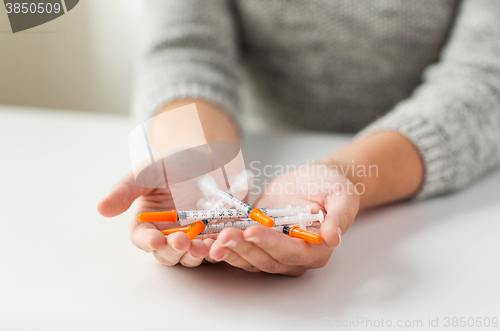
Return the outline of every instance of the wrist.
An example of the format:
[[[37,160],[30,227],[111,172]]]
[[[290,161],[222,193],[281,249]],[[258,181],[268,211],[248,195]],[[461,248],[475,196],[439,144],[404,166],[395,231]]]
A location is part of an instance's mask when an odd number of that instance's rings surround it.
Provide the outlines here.
[[[348,178],[357,188],[361,196],[361,207],[364,208],[410,198],[418,192],[422,184],[424,176],[424,166],[420,154],[411,141],[399,133],[391,131],[385,131],[376,133],[351,143],[326,155],[320,162],[338,167],[340,173]]]
[[[334,169],[336,173],[347,178],[351,182],[352,182],[360,196],[360,207],[365,208],[374,205],[374,196],[378,190],[379,182],[380,179],[378,165],[370,162],[350,155],[341,150],[335,150],[321,158],[317,163],[328,166]]]
[[[161,149],[166,149],[178,145],[184,145],[195,146],[200,145],[200,141],[230,141],[240,144],[240,135],[236,124],[226,112],[209,102],[198,99],[180,99],[166,105],[158,111],[156,115],[159,115],[184,106],[195,104],[203,132],[194,131],[188,134],[184,132],[186,127],[190,127],[190,122],[195,129],[197,126],[198,118],[192,118],[192,116],[187,116],[182,112],[175,112],[167,117],[157,116],[152,119],[150,129],[153,145]]]

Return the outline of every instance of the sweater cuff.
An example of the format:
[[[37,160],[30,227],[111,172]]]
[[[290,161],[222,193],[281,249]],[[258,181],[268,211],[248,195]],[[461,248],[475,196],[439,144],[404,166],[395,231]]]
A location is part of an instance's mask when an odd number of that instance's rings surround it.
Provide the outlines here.
[[[176,100],[190,98],[203,100],[210,102],[219,107],[227,113],[236,126],[240,125],[237,119],[238,97],[237,93],[229,92],[216,87],[197,83],[186,83],[173,86],[166,86],[145,92],[146,91],[139,92],[134,99],[132,107],[132,111],[135,116],[142,121],[149,119],[155,115],[161,108],[167,104]]]
[[[400,113],[390,113],[367,127],[357,134],[355,139],[360,139],[377,132],[386,131],[394,131],[399,133],[406,137],[412,142],[419,152],[423,160],[425,172],[424,177],[424,181],[419,191],[414,197],[416,199],[423,199],[450,191],[453,189],[456,165],[453,164],[453,159],[450,154],[446,141],[444,132],[436,125],[430,122],[424,117],[417,115],[408,115]]]

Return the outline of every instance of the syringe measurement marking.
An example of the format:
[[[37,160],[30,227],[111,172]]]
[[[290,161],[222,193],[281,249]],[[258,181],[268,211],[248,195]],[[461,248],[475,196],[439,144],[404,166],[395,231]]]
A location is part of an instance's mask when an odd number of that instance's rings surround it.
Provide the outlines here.
[[[222,210],[196,211],[188,211],[178,212],[178,220],[188,220],[209,219],[227,219],[248,217],[248,214],[239,210],[235,209],[220,209]]]
[[[235,197],[229,193],[222,190],[218,188],[213,187],[212,189],[214,193],[220,197],[222,196],[229,200],[229,204],[238,209],[249,214],[252,211],[253,207],[241,200]]]

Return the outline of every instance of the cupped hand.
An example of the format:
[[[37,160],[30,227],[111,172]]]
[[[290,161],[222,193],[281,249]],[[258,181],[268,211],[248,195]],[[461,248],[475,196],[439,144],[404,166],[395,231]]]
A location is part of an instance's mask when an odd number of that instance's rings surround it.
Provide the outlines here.
[[[160,230],[170,227],[179,226],[173,223],[143,223],[138,221],[138,214],[145,212],[162,211],[169,210],[174,208],[174,204],[169,190],[164,188],[144,188],[136,184],[133,174],[130,173],[113,186],[107,196],[101,200],[98,206],[98,212],[105,217],[111,217],[116,216],[126,211],[136,199],[137,201],[137,208],[130,223],[130,236],[134,245],[147,252],[152,252],[158,261],[163,264],[170,266],[180,263],[185,266],[190,267],[194,267],[200,265],[208,253],[214,239],[210,238],[189,240],[188,236],[182,232],[172,234],[167,237]]]
[[[297,238],[291,238],[273,229],[262,226],[253,226],[243,231],[232,228],[225,229],[211,246],[210,251],[210,257],[216,261],[225,261],[234,266],[253,272],[260,271],[295,276],[303,274],[309,268],[320,268],[326,265],[334,248],[340,245],[341,237],[349,228],[358,212],[360,201],[360,196],[354,185],[346,178],[338,173],[334,167],[323,165],[312,165],[299,168],[274,180],[256,202],[255,207],[270,208],[284,206],[288,204],[304,206],[309,205],[312,212],[316,213],[321,210],[326,213],[324,223],[308,227],[308,231],[320,233],[324,241],[320,244],[309,243]]]

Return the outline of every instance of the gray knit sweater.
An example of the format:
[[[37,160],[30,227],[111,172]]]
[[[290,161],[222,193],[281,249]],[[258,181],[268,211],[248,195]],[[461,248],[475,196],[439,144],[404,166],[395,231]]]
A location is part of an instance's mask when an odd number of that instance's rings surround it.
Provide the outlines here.
[[[218,105],[236,118],[240,116],[239,88],[244,80],[250,88],[249,101],[244,104],[252,110],[252,114],[271,126],[342,132],[359,132],[358,137],[382,130],[397,131],[409,138],[419,150],[425,162],[426,176],[419,197],[426,197],[462,188],[500,163],[500,0],[161,0],[146,0],[145,34],[148,52],[139,71],[133,108],[144,116],[150,116],[163,105],[176,99],[189,97],[205,99]]]

